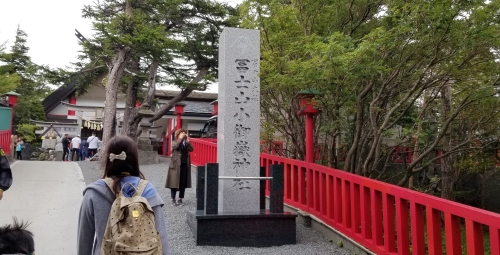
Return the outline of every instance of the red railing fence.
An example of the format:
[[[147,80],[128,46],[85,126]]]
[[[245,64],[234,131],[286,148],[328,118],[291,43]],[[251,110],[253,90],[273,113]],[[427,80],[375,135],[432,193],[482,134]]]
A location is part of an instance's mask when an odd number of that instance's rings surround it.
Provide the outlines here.
[[[7,155],[10,155],[11,134],[11,131],[9,130],[0,130],[0,147],[2,147],[4,151]]]
[[[274,164],[284,164],[284,202],[288,205],[308,213],[377,254],[421,255],[426,254],[485,254],[500,255],[500,214],[487,211],[393,185],[324,166],[264,153],[260,153],[261,166],[266,166],[266,173],[269,177],[269,165]],[[217,162],[217,146],[214,140],[200,139],[190,139],[195,149],[190,156],[194,165],[204,165],[211,162]],[[266,194],[269,195],[269,181],[267,181]]]
[[[199,138],[195,139],[190,139],[191,144],[194,150],[190,153],[191,163],[199,166],[203,166],[207,163],[217,162],[217,139],[211,138]]]
[[[284,203],[309,213],[377,254],[462,254],[462,248],[466,249],[468,254],[487,254],[500,255],[500,215],[490,212],[382,182],[319,165],[261,153],[261,166],[266,166],[266,172],[269,176],[269,164],[284,164]],[[484,240],[488,235],[483,231],[486,227],[489,232],[489,240]],[[465,231],[465,242],[462,242],[462,231]],[[485,250],[485,242],[489,243],[489,251]],[[268,184],[265,193],[269,192]],[[461,223],[465,223],[464,230]]]

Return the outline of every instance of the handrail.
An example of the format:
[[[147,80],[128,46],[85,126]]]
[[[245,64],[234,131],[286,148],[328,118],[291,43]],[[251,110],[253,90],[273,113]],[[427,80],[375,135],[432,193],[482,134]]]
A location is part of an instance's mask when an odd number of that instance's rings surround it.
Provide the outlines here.
[[[191,163],[195,165],[203,165],[203,166],[207,163],[213,162],[217,162],[217,146],[216,139],[208,138],[199,138],[195,139],[190,139],[191,144],[193,147],[193,152],[190,153]]]
[[[284,164],[285,191],[284,198],[285,203],[305,211],[321,220],[377,254],[410,254],[410,247],[413,254],[442,254],[444,247],[447,254],[462,254],[462,247],[467,247],[467,254],[484,254],[484,247],[483,226],[489,227],[490,237],[490,254],[500,255],[500,215],[495,213],[476,208],[415,191],[324,166],[267,154],[261,154],[261,166],[266,166],[266,172],[269,177],[269,164]],[[461,231],[461,221],[465,221],[466,241],[462,244]],[[266,192],[270,191],[267,185]],[[444,216],[444,225],[441,223]],[[445,235],[443,240],[443,230]]]
[[[500,255],[500,214],[487,211],[379,181],[321,165],[282,157],[261,152],[260,158],[261,166],[266,166],[266,177],[270,176],[270,164],[284,164],[284,202],[292,207],[305,211],[377,254],[444,254],[462,254],[462,249],[467,249],[467,254],[485,254],[485,242],[489,242],[489,254]],[[217,162],[217,143],[202,141],[191,142],[197,151],[193,161],[200,165],[211,162]],[[483,227],[487,227],[489,232],[489,241],[483,231]],[[266,194],[269,194],[269,180],[266,180]],[[462,234],[466,237],[462,243]]]

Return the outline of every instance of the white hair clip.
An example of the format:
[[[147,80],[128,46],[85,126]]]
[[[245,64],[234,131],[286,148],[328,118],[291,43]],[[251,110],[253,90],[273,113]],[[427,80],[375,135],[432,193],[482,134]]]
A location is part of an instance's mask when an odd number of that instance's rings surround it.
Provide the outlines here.
[[[121,160],[125,160],[126,158],[126,154],[123,150],[121,153],[117,155],[112,153],[110,153],[109,158],[112,163],[115,159]]]

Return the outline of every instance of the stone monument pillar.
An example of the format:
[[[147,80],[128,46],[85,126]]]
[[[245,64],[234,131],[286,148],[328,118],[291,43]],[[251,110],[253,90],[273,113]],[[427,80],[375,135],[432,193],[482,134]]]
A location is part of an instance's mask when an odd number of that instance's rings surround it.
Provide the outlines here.
[[[260,82],[259,78],[260,64],[260,31],[225,27],[221,35],[219,41],[218,113],[217,148],[219,168],[219,176],[234,177],[260,177]],[[219,180],[219,190],[218,201],[219,213],[244,212],[254,212],[259,211],[259,180],[225,180]]]

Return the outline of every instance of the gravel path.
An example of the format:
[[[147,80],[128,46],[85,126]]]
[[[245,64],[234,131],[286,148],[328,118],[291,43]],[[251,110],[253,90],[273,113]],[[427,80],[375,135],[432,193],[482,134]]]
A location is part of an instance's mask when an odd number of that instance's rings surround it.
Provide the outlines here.
[[[335,254],[344,255],[351,254],[348,250],[339,248],[335,244],[328,241],[319,233],[309,228],[306,228],[300,224],[297,224],[297,244],[263,248],[241,247],[226,247],[196,246],[194,238],[186,222],[186,211],[196,209],[195,188],[187,189],[184,201],[186,205],[183,207],[176,207],[170,206],[170,190],[163,187],[166,177],[166,171],[168,164],[168,159],[163,158],[160,164],[141,166],[141,170],[147,179],[153,183],[166,204],[163,208],[168,231],[168,237],[172,255],[189,254],[213,255],[226,254],[294,254]],[[101,178],[102,172],[99,168],[97,162],[79,162],[85,181],[87,185]],[[193,171],[192,175],[193,185],[195,185],[196,175]]]

